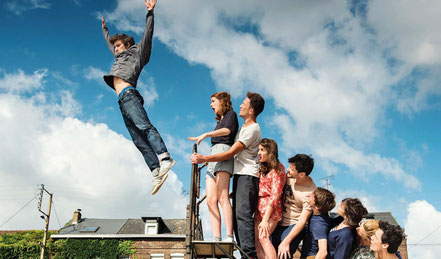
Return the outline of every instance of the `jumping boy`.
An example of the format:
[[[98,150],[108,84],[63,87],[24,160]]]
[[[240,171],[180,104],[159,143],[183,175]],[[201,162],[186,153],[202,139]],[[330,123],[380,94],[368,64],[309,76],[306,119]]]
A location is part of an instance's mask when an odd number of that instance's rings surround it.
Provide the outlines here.
[[[308,204],[311,206],[313,213],[308,225],[305,238],[303,242],[301,259],[325,259],[327,255],[327,238],[331,225],[331,220],[328,214],[335,206],[335,196],[333,193],[326,189],[318,187],[314,192],[307,195]]]
[[[156,0],[143,0],[148,11],[146,17],[146,27],[141,40],[138,44],[135,44],[134,38],[125,34],[115,34],[111,38],[103,16],[102,20],[102,28],[104,37],[109,48],[115,59],[114,63],[109,74],[104,76],[105,82],[116,91],[119,99],[118,103],[126,126],[130,134],[135,145],[143,155],[144,159],[152,173],[153,179],[152,196],[156,193],[162,185],[168,176],[167,173],[175,163],[168,152],[164,142],[157,130],[151,123],[143,106],[144,102],[142,97],[136,89],[137,81],[140,74],[143,68],[149,61],[151,52],[154,22],[154,17],[153,10],[156,4]]]

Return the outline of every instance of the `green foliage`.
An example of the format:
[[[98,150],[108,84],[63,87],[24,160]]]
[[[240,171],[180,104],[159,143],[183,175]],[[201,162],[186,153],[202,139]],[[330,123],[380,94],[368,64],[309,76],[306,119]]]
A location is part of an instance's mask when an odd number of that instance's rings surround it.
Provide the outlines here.
[[[48,236],[47,245],[47,252],[57,259],[66,258],[110,258],[114,259],[121,255],[132,255],[137,251],[132,247],[133,241],[113,239],[62,239],[54,242],[49,236],[54,232],[50,232]],[[5,234],[0,236],[0,259],[6,259],[39,258],[41,250],[41,244],[44,232],[40,230],[32,230],[34,231],[18,232],[11,234]]]
[[[132,255],[137,251],[131,247],[134,241],[128,241],[113,239],[66,239],[56,241],[53,252],[55,255],[54,259],[69,258],[94,258],[98,257],[107,259],[108,258],[118,258],[119,255]]]
[[[9,234],[5,234],[0,236],[0,259],[6,258],[10,259],[21,258],[39,258],[41,250],[41,244],[43,237],[44,231],[40,230],[31,230],[33,231],[19,232]]]

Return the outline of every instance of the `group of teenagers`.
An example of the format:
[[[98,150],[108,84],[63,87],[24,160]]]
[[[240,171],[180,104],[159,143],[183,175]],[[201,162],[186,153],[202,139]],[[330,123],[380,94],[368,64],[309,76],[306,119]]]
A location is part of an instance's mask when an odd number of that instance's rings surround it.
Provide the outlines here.
[[[310,175],[314,166],[314,160],[310,155],[298,154],[288,159],[289,166],[287,171],[278,158],[278,145],[273,139],[261,138],[261,133],[257,118],[264,108],[264,98],[257,93],[248,92],[240,107],[239,115],[244,121],[240,129],[236,113],[232,108],[231,96],[226,92],[217,92],[211,96],[211,104],[217,123],[214,130],[188,139],[199,142],[211,136],[211,154],[206,156],[196,153],[191,156],[191,162],[195,164],[208,163],[206,177],[207,204],[214,241],[221,241],[221,224],[220,205],[225,223],[226,235],[223,241],[233,241],[233,229],[236,241],[246,255],[252,258],[291,258],[301,244],[301,258],[332,258],[336,259],[353,258],[401,258],[397,251],[404,237],[403,229],[388,222],[362,218],[369,213],[358,198],[344,198],[337,208],[337,217],[330,218],[330,212],[336,205],[335,196],[331,191],[316,186]],[[232,206],[230,202],[229,189],[231,176],[233,178],[232,195]]]
[[[310,175],[314,166],[313,157],[303,154],[298,154],[288,159],[289,166],[286,171],[279,159],[277,143],[273,139],[262,138],[257,118],[264,109],[265,100],[260,94],[248,92],[240,107],[239,115],[244,121],[240,129],[236,113],[233,110],[230,95],[226,92],[217,92],[211,96],[211,105],[217,122],[215,130],[188,139],[199,143],[206,138],[211,138],[212,147],[210,155],[193,154],[190,161],[195,164],[208,163],[206,178],[207,201],[214,241],[221,241],[221,220],[220,205],[225,223],[226,233],[225,241],[233,241],[233,229],[236,243],[249,258],[291,258],[302,240],[302,258],[401,258],[396,252],[403,238],[403,232],[399,227],[382,221],[370,220],[362,220],[367,210],[357,198],[346,198],[338,206],[338,217],[330,218],[329,213],[335,206],[335,197],[333,193],[323,188],[317,188]],[[152,124],[143,105],[145,101],[136,89],[139,76],[144,66],[149,62],[151,53],[154,23],[154,10],[157,0],[143,0],[147,9],[146,26],[141,40],[136,44],[133,37],[123,34],[110,35],[103,16],[102,21],[102,31],[107,45],[115,60],[110,72],[104,76],[104,81],[116,92],[123,119],[134,143],[143,156],[146,163],[152,173],[152,195],[157,193],[167,178],[169,170],[175,165],[160,134]],[[232,177],[232,203],[230,203],[229,186]]]

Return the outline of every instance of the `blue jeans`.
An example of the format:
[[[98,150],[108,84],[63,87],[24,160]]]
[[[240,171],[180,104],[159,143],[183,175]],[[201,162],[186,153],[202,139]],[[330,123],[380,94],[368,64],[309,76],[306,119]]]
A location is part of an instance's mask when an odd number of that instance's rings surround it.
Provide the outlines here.
[[[125,92],[123,96],[118,101],[125,124],[130,134],[135,145],[142,154],[144,159],[151,171],[161,166],[157,155],[169,156],[164,142],[157,130],[151,123],[143,106],[144,100],[137,90],[132,89]]]
[[[274,231],[271,236],[272,243],[275,248],[276,252],[278,251],[278,247],[280,244],[290,232],[295,225],[294,223],[293,225],[285,226],[278,225]],[[298,247],[300,243],[304,238],[305,234],[305,227],[292,241],[290,244],[290,252],[291,258],[293,254],[294,254]]]
[[[254,219],[253,215],[257,208],[258,194],[259,182],[259,178],[247,175],[236,175],[233,176],[233,224],[236,240],[241,249],[250,257],[257,258],[255,248]]]

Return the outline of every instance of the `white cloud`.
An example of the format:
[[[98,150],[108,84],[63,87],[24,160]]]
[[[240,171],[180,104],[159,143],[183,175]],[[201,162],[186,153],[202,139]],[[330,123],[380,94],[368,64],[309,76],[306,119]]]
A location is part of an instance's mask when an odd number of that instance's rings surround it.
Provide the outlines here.
[[[106,85],[103,78],[104,75],[107,74],[104,70],[95,67],[89,66],[83,70],[83,75],[86,79],[91,80],[93,80],[99,83],[99,84]]]
[[[405,95],[403,90],[393,87],[411,76],[415,66],[422,63],[411,62],[395,52],[385,55],[390,46],[385,44],[384,36],[393,31],[403,36],[393,41],[397,49],[412,50],[404,42],[403,37],[412,37],[412,46],[427,45],[433,46],[431,54],[424,54],[417,60],[425,60],[425,65],[438,64],[436,56],[440,49],[435,37],[425,33],[423,39],[430,43],[421,43],[418,38],[400,30],[398,15],[393,19],[395,23],[381,32],[383,23],[372,22],[373,18],[398,4],[389,2],[380,11],[375,2],[368,6],[367,18],[352,14],[347,2],[335,1],[322,1],[311,3],[295,1],[277,1],[268,6],[259,1],[223,2],[192,1],[180,2],[164,0],[157,5],[155,35],[176,53],[192,63],[199,63],[208,67],[216,84],[229,91],[236,97],[249,89],[274,99],[276,105],[286,111],[285,119],[278,117],[278,123],[287,146],[306,149],[326,160],[348,166],[354,173],[365,172],[376,172],[400,181],[413,188],[420,189],[419,180],[408,173],[397,159],[363,151],[368,146],[381,136],[386,109],[396,106],[402,112],[408,114],[428,108],[428,96],[441,93],[435,86],[440,84],[435,72],[419,79],[414,90]],[[118,1],[116,9],[107,14],[118,29],[139,33],[143,32],[145,10],[138,1]],[[434,19],[433,15],[423,15],[433,9],[426,6],[419,17],[422,21],[410,32],[421,33],[417,29]],[[391,67],[390,58],[404,60]],[[434,54],[436,59],[424,58]]]
[[[185,218],[186,199],[181,194],[183,185],[172,170],[167,180],[161,189],[155,196],[151,196],[151,174],[142,157],[131,141],[109,129],[105,124],[87,123],[71,116],[80,113],[81,109],[67,90],[51,96],[38,92],[28,98],[13,94],[0,94],[0,134],[7,137],[0,142],[0,177],[11,187],[15,187],[20,196],[10,196],[10,191],[1,197],[0,223],[2,223],[35,195],[36,184],[44,183],[49,191],[54,193],[54,200],[58,216],[62,225],[70,219],[75,209],[82,208],[84,217],[119,218],[150,216],[176,217]],[[1,229],[32,229],[39,225],[43,226],[36,207],[36,200]],[[60,227],[54,217],[49,228],[54,229]],[[163,200],[169,201],[164,205]],[[23,189],[19,186],[28,186]]]
[[[144,105],[148,107],[153,106],[155,100],[158,100],[158,94],[156,90],[156,88],[153,77],[147,77],[147,80],[143,79],[138,80],[138,84],[137,88],[140,92],[143,97],[144,101]]]
[[[24,12],[29,10],[38,9],[48,9],[52,6],[47,1],[43,0],[11,0],[13,1],[9,1],[4,4],[6,9],[16,15],[19,15]]]
[[[390,49],[392,56],[404,61],[410,65],[422,65],[441,64],[441,34],[435,33],[438,29],[438,25],[441,21],[439,11],[441,8],[441,2],[438,1],[406,0],[399,2],[391,0],[386,1],[378,0],[373,0],[369,6],[369,11],[367,15],[368,21],[374,28],[377,34],[379,42]]]
[[[441,247],[439,244],[441,239],[441,212],[436,209],[433,205],[424,200],[420,200],[414,202],[409,205],[407,218],[405,222],[405,231],[407,235],[408,253],[410,258],[422,258],[433,259],[438,258],[441,253]],[[432,245],[437,243],[438,245]]]
[[[27,75],[22,69],[18,69],[16,73],[11,74],[7,73],[2,69],[0,69],[0,73],[2,74],[2,78],[0,80],[0,89],[6,90],[6,92],[19,93],[23,93],[42,88],[44,82],[44,78],[48,75],[48,69],[43,69],[37,70],[31,75]]]

